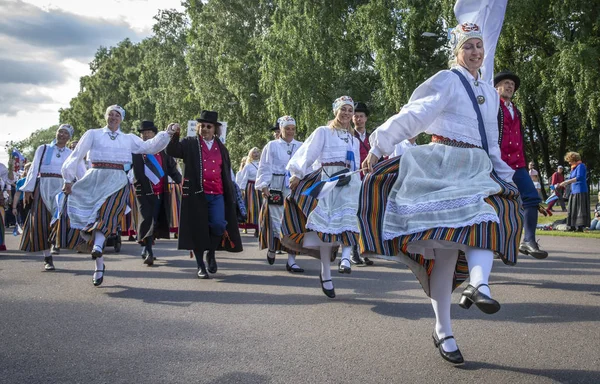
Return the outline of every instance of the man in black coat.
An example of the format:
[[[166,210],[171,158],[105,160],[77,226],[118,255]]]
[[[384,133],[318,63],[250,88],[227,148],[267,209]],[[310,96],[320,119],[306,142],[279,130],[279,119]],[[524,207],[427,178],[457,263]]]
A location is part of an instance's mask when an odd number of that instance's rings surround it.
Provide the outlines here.
[[[208,272],[217,273],[215,251],[222,242],[226,251],[239,252],[243,251],[237,220],[235,192],[233,185],[230,158],[227,150],[220,140],[220,125],[216,111],[202,111],[201,117],[197,119],[197,135],[180,139],[180,128],[178,124],[173,125],[175,133],[166,149],[168,155],[184,159],[184,178],[182,190],[181,212],[179,228],[178,249],[194,250],[198,268],[197,275],[199,279],[209,279]],[[207,250],[208,271],[204,263],[203,253]]]
[[[138,211],[138,241],[143,247],[142,256],[144,263],[149,266],[153,265],[154,259],[152,245],[154,238],[169,238],[169,222],[168,218],[170,206],[170,195],[168,191],[168,177],[172,178],[174,182],[180,184],[182,180],[181,174],[173,157],[167,155],[164,150],[154,155],[146,155],[136,154],[132,155],[133,161],[134,184]],[[152,121],[143,121],[139,129],[140,135],[144,141],[151,139],[159,132]]]

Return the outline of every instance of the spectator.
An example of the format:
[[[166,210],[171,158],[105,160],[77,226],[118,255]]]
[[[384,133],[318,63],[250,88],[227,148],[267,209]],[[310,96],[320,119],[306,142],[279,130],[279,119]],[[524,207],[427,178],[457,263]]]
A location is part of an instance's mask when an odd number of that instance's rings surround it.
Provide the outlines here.
[[[530,161],[529,166],[529,174],[534,184],[534,186],[540,197],[541,199],[541,185],[539,179],[539,175],[538,171],[534,169],[534,163]]]
[[[554,187],[554,192],[558,200],[551,201],[548,206],[548,210],[553,211],[552,207],[558,202],[562,208],[562,212],[566,212],[566,209],[563,196],[565,191],[565,187],[561,187],[558,185],[564,181],[563,167],[559,165],[556,172],[552,175],[551,180],[551,186]]]
[[[580,155],[575,152],[569,152],[565,155],[565,159],[571,166],[571,173],[569,179],[559,184],[562,188],[571,184],[571,194],[569,198],[568,205],[567,226],[573,231],[583,232],[583,228],[587,226],[590,221],[590,203],[587,184],[587,173],[585,165],[582,163]]]
[[[600,191],[598,194],[598,201],[595,207],[594,213],[594,217],[591,222],[589,229],[592,230],[600,230]]]

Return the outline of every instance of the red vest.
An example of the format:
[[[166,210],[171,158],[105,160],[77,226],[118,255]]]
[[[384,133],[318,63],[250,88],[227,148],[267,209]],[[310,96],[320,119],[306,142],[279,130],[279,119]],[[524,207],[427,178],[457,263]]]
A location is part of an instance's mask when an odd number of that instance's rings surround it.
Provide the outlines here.
[[[360,167],[362,163],[366,158],[367,157],[370,150],[371,149],[369,140],[369,136],[368,132],[365,136],[365,141],[361,141],[360,135],[355,129],[354,134],[354,135],[357,139],[359,143],[360,157],[360,162],[357,167]],[[362,179],[364,176],[363,172],[360,173]]]
[[[220,150],[216,140],[219,139],[215,137],[212,147],[210,150],[202,138],[200,141],[202,150],[203,172],[203,189],[205,194],[209,194],[216,195],[223,194],[222,167],[222,159]]]
[[[513,104],[514,119],[511,115],[510,112],[501,99],[500,102],[500,106],[503,111],[503,128],[502,141],[500,145],[501,157],[512,169],[524,168],[526,166],[526,162],[524,154],[524,149],[523,136],[521,130],[520,120],[518,117],[516,108]]]

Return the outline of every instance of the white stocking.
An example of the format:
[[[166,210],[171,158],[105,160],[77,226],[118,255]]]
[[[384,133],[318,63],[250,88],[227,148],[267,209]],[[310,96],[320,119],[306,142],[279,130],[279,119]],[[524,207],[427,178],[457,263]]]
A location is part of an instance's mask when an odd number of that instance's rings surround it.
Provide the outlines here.
[[[289,266],[296,264],[296,256],[294,254],[288,253],[288,260],[287,262]]]
[[[50,256],[51,256],[50,253],[50,251],[48,250],[42,250],[42,254],[44,258]]]
[[[98,271],[103,271],[104,265],[104,258],[103,256],[95,259],[95,270]],[[93,277],[95,278],[93,279],[97,279],[101,277],[102,277],[103,273],[104,272],[95,272]]]
[[[458,250],[450,249],[435,249],[435,263],[430,278],[430,295],[432,304],[436,318],[435,330],[439,339],[453,335],[451,323],[451,302],[452,286],[456,264],[458,257]],[[458,348],[454,339],[449,339],[442,344],[444,351],[449,352],[455,351]]]
[[[321,276],[323,281],[326,280],[331,280],[331,246],[320,246],[321,268]],[[323,287],[328,290],[333,289],[333,283],[331,281],[323,283]]]
[[[101,231],[97,230],[95,231],[94,232],[94,246],[96,246],[96,245],[102,248],[104,244],[105,240],[105,236]]]
[[[488,284],[489,275],[490,275],[493,263],[493,252],[489,250],[469,247],[466,251],[466,257],[468,264],[470,279],[470,283],[474,288],[481,284]],[[490,289],[486,285],[478,288],[480,292],[491,297]]]
[[[350,268],[351,267],[350,262],[350,257],[352,249],[352,247],[350,246],[341,246],[342,250],[341,265],[345,267]]]

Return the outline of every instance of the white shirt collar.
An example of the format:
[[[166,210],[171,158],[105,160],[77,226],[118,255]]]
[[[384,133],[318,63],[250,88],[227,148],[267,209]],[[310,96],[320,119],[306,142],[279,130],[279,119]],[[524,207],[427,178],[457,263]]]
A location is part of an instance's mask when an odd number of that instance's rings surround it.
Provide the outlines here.
[[[113,132],[107,127],[109,126],[105,126],[102,130],[103,133],[108,133]],[[114,132],[117,133],[121,133],[120,128],[120,127]]]
[[[454,69],[455,68],[459,70],[463,75],[467,77],[468,81],[472,83],[477,80],[479,81],[483,81],[482,80],[478,75],[478,78],[476,78],[464,67],[460,65],[456,65],[452,68]]]

